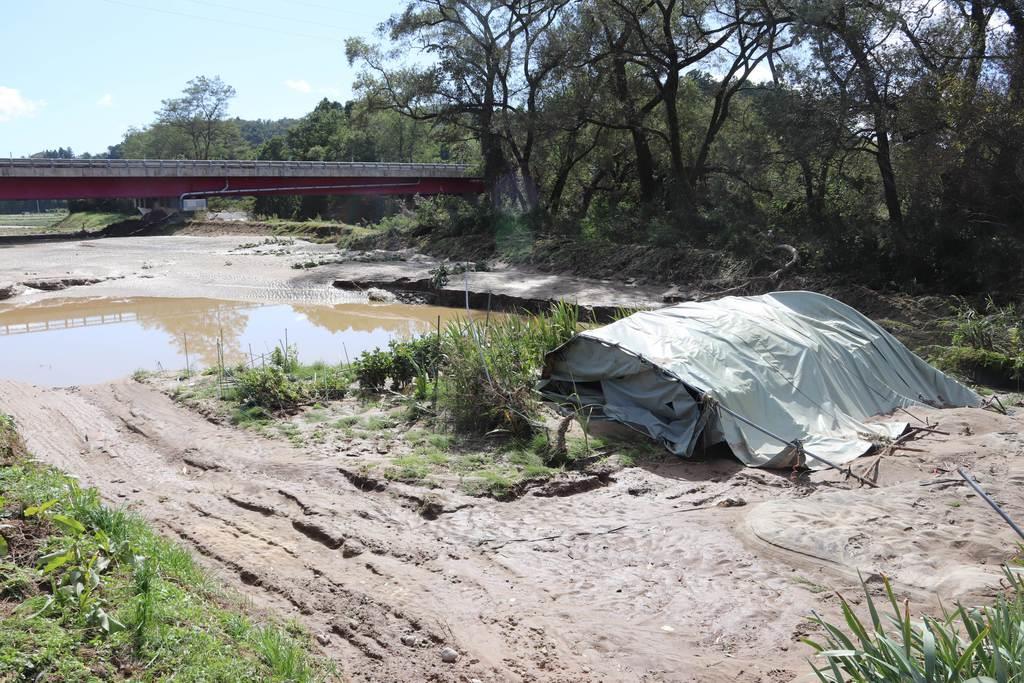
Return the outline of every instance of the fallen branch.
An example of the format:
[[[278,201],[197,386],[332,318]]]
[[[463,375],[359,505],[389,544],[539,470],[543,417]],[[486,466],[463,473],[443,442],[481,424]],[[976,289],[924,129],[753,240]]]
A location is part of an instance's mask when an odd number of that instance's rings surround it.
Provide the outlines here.
[[[919,432],[923,432],[927,433],[943,435],[944,436],[948,436],[951,434],[948,432],[936,429],[933,427],[917,427],[913,429],[915,429]]]
[[[799,264],[799,253],[795,247],[787,244],[777,244],[772,249],[787,252],[790,256],[789,260],[779,268],[766,276],[756,276],[739,285],[711,293],[715,298],[741,293],[748,293],[756,288],[762,291],[774,291],[783,277]]]
[[[982,405],[982,409],[989,409],[993,411],[1007,416],[1008,412],[997,394],[993,394],[990,398],[985,400]]]

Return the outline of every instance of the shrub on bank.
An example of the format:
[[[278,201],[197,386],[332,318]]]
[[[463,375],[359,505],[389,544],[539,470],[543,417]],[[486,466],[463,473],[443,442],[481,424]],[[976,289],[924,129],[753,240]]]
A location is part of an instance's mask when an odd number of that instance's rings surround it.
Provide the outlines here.
[[[459,432],[480,435],[498,430],[515,437],[529,437],[540,429],[539,398],[534,389],[545,354],[568,340],[580,329],[579,310],[575,305],[558,302],[546,314],[496,316],[483,320],[467,318],[450,322],[439,338],[432,334],[409,342],[392,342],[387,350],[376,350],[363,354],[356,362],[356,376],[363,391],[380,391],[390,379],[392,389],[400,390],[414,383],[419,399],[437,393],[439,414]],[[437,387],[431,381],[437,376]]]
[[[497,429],[505,430],[517,437],[528,437],[538,430],[539,397],[534,389],[545,354],[569,340],[580,328],[578,306],[558,301],[547,314],[506,316],[487,321],[464,319],[450,323],[443,336],[444,361],[443,404],[457,430],[480,434]]]
[[[275,365],[265,367],[247,370],[237,375],[237,398],[243,405],[264,408],[274,411],[293,410],[303,401],[303,393],[296,382],[291,379],[281,368]]]
[[[291,411],[303,404],[342,399],[347,393],[351,380],[351,373],[345,368],[318,362],[310,365],[300,365],[294,346],[284,350],[277,347],[271,355],[269,366],[248,369],[243,368],[234,373],[235,383],[234,397],[243,407],[264,409],[272,412]]]
[[[966,303],[960,303],[949,322],[951,335],[951,346],[942,348],[932,355],[931,361],[940,369],[960,375],[980,384],[1005,388],[1017,387],[1024,376],[1024,317],[1014,304],[999,306],[989,297],[984,308],[979,309]]]
[[[408,341],[391,340],[387,350],[376,349],[362,354],[355,364],[355,376],[363,390],[376,392],[383,390],[388,381],[393,390],[401,390],[409,386],[418,377],[429,378],[435,374],[440,356],[437,334],[430,334]]]

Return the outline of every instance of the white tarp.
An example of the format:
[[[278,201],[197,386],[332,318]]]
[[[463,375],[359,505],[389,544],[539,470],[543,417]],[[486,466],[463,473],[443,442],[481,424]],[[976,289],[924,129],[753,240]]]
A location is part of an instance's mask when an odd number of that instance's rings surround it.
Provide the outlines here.
[[[734,454],[747,465],[769,467],[804,465],[816,469],[825,466],[807,454],[816,454],[838,465],[866,453],[878,437],[893,437],[906,429],[906,423],[864,423],[865,418],[893,412],[896,408],[974,406],[981,402],[976,394],[923,361],[867,317],[830,297],[810,292],[785,292],[753,297],[728,297],[711,302],[689,303],[638,313],[603,327],[583,332],[548,355],[541,390],[548,399],[598,418],[622,423],[649,434],[678,455],[690,456],[702,435],[706,443],[726,442]]]

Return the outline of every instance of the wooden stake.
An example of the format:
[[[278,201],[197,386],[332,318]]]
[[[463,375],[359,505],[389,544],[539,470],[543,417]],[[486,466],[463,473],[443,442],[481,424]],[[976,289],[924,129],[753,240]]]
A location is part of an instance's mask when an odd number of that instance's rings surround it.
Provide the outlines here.
[[[186,363],[186,376],[189,377],[191,376],[189,355],[188,348],[187,337],[187,333],[183,333],[184,343],[184,347]]]

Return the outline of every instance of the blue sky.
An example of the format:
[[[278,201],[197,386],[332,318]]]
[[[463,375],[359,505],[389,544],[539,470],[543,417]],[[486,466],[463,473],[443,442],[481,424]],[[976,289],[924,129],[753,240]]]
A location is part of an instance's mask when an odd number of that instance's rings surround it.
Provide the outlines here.
[[[354,74],[345,60],[343,42],[347,36],[370,35],[378,24],[403,7],[402,0],[357,1],[349,0],[35,0],[0,0],[0,55],[0,155],[26,156],[46,148],[71,147],[76,153],[105,151],[107,146],[119,142],[127,128],[151,123],[161,100],[179,94],[187,80],[198,75],[219,75],[239,91],[231,106],[231,114],[247,118],[296,117],[308,112],[323,97],[346,100]]]

